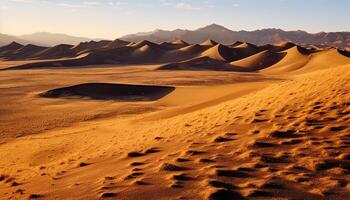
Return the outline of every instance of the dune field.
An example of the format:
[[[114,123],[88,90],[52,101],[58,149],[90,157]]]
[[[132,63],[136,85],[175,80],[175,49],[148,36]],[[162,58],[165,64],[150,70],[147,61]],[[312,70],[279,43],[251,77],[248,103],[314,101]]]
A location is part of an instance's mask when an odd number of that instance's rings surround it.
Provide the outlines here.
[[[198,44],[190,44],[178,39],[172,42],[154,43],[149,41],[129,42],[118,39],[113,41],[84,42],[74,46],[63,44],[51,47],[24,45],[14,42],[0,48],[0,199],[198,199],[221,200],[241,199],[336,200],[348,199],[350,194],[350,54],[346,49],[300,45],[289,42],[261,46],[239,41],[226,46],[210,39]]]

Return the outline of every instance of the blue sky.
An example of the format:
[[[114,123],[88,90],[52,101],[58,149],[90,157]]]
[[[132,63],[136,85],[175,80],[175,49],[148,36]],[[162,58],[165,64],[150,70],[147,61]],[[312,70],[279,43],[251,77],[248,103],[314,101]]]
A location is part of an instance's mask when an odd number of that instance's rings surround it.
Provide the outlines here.
[[[350,0],[1,0],[0,9],[0,33],[18,35],[42,31],[71,34],[72,35],[113,39],[126,34],[131,33],[161,29],[171,30],[179,28],[186,29],[195,29],[213,23],[222,25],[234,30],[253,30],[265,28],[280,28],[286,30],[305,30],[309,32],[332,31],[350,31],[350,11]]]

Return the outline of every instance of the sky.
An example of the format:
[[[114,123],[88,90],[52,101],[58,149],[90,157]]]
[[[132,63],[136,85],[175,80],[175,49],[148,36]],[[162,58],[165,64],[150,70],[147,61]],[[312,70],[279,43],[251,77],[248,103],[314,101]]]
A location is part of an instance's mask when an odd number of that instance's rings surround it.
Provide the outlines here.
[[[280,28],[286,30],[304,30],[314,33],[324,31],[328,32],[339,31],[350,31],[350,11],[350,0],[0,0],[0,33],[15,35],[29,34],[36,32],[45,32],[62,33],[93,38],[113,39],[131,33],[151,31],[156,29],[173,30],[179,28],[193,30],[214,23],[222,25],[233,30],[253,30],[267,28]]]

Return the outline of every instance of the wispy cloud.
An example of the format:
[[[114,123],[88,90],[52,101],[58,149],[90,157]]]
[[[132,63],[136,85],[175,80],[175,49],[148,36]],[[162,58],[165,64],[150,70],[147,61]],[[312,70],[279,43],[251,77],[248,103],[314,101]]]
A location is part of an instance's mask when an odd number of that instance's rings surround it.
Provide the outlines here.
[[[181,2],[183,3],[178,3],[174,6],[179,9],[192,10],[200,10],[201,8],[201,7],[193,5],[194,4],[186,3],[185,3]]]
[[[27,3],[31,3],[35,1],[32,0],[10,0],[10,1],[14,2]]]
[[[100,3],[95,1],[86,1],[88,2],[83,2],[84,6],[85,5],[93,6],[100,5]]]
[[[69,8],[84,8],[88,7],[88,5],[82,4],[74,4],[64,3],[60,3],[56,5],[61,6]]]

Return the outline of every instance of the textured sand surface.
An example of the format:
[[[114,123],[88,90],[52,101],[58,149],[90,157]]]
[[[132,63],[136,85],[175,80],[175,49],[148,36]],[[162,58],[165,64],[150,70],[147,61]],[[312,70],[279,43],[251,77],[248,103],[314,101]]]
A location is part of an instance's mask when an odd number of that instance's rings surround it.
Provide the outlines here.
[[[278,48],[272,48],[233,62],[241,67],[265,69],[249,73],[211,70],[157,70],[164,65],[104,65],[51,69],[8,70],[0,71],[0,199],[177,199],[326,199],[347,199],[350,194],[350,60],[347,56],[335,49],[312,52],[285,42]],[[121,101],[114,99],[97,99],[82,95],[69,98],[64,95],[58,95],[53,98],[44,98],[38,95],[58,88],[73,88],[86,83],[131,84],[137,87],[137,94],[148,95],[147,91],[139,93],[140,85],[167,86],[174,88],[171,92],[147,101]],[[205,57],[228,64],[234,56],[227,54],[227,49],[210,40],[202,44]],[[140,52],[157,51],[152,44],[142,42],[130,45],[141,47]],[[1,61],[0,66],[17,66],[29,61]],[[249,44],[235,44],[233,48],[257,48]],[[197,51],[198,46],[192,46],[180,51]],[[181,40],[173,45],[186,46]],[[84,92],[95,92],[89,86]],[[122,94],[135,95],[134,91]]]

